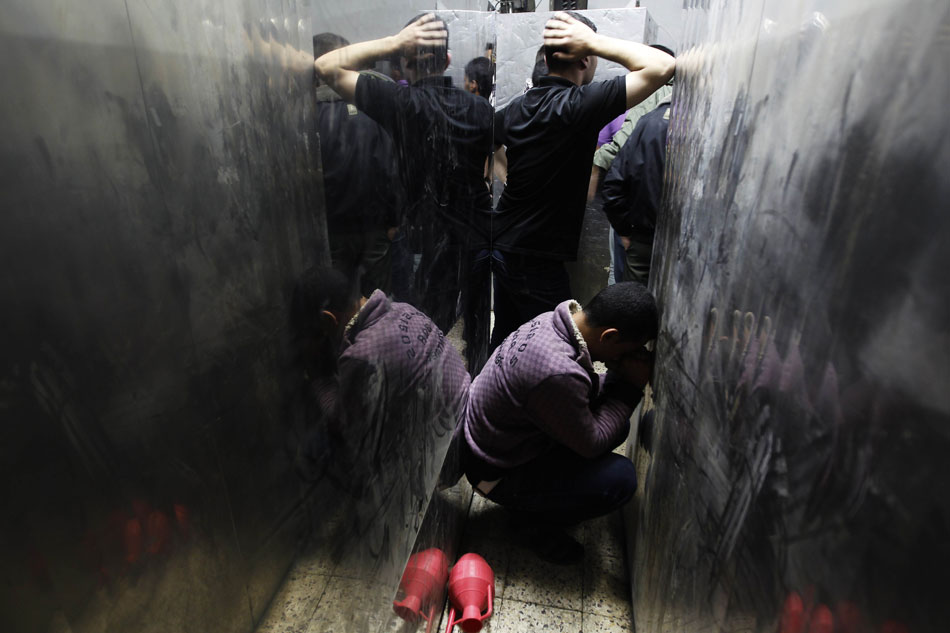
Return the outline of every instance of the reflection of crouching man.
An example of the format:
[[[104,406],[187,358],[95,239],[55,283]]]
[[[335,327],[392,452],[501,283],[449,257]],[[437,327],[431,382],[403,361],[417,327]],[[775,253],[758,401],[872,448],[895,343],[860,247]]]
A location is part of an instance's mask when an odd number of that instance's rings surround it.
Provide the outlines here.
[[[609,513],[624,504],[636,491],[635,467],[626,457],[610,452],[625,440],[629,427],[629,419],[653,368],[653,341],[657,332],[657,311],[653,298],[642,284],[627,282],[606,287],[584,308],[574,301],[566,301],[521,326],[501,343],[473,383],[463,422],[462,462],[466,475],[477,491],[509,509],[515,529],[533,545],[540,556],[554,562],[570,562],[582,556],[582,547],[558,528]],[[609,369],[606,377],[594,373],[593,361],[604,361]]]
[[[298,348],[303,356],[307,383],[326,427],[327,446],[309,452],[329,456],[329,474],[362,503],[388,507],[398,513],[416,507],[406,497],[433,491],[441,463],[467,399],[470,379],[458,352],[429,318],[410,305],[391,301],[380,289],[361,299],[350,281],[340,271],[314,267],[303,274],[295,286],[292,302],[292,319]]]

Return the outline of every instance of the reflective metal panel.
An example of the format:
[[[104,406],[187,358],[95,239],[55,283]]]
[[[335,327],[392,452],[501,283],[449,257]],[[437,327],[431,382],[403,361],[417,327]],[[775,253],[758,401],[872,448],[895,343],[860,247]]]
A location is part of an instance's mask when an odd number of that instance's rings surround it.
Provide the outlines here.
[[[335,70],[356,84],[339,84],[334,73],[318,72],[314,93],[316,125],[324,169],[329,249],[333,268],[310,269],[299,279],[291,306],[296,346],[304,369],[299,377],[301,399],[309,409],[302,455],[306,468],[301,474],[318,489],[319,536],[297,562],[260,623],[259,630],[374,631],[403,626],[392,605],[406,562],[420,542],[453,556],[461,506],[466,506],[471,490],[456,484],[459,470],[444,460],[467,394],[468,376],[454,345],[464,348],[471,365],[487,345],[488,305],[487,260],[477,282],[473,271],[478,252],[487,250],[490,200],[484,174],[491,151],[491,106],[487,99],[462,90],[466,62],[483,54],[493,35],[494,15],[445,11],[438,14],[450,30],[450,59],[443,48],[428,56],[405,50],[383,50],[390,40],[362,42],[373,54],[357,59],[359,37],[349,18],[316,6],[314,56],[332,56]],[[397,34],[416,13],[409,10],[385,26],[385,35]],[[364,16],[366,7],[356,3],[342,11]]]
[[[306,491],[290,471],[282,406],[286,362],[283,339],[289,286],[298,272],[325,253],[321,213],[322,197],[307,135],[309,74],[291,72],[292,57],[280,54],[280,45],[297,45],[300,35],[293,3],[130,3],[101,0],[90,4],[7,2],[0,18],[3,162],[1,251],[6,265],[0,281],[4,292],[2,382],[4,497],[10,505],[3,515],[3,631],[249,631],[253,625],[259,562],[268,558],[267,595],[291,561],[295,539],[286,536]]]
[[[950,423],[948,322],[948,168],[950,164],[946,110],[950,85],[939,61],[949,59],[950,10],[944,2],[694,2],[686,32],[692,46],[678,61],[667,171],[669,196],[657,235],[654,286],[664,312],[656,378],[656,414],[647,452],[638,451],[646,472],[633,579],[637,631],[942,631],[949,615],[942,588],[949,586],[947,462]]]

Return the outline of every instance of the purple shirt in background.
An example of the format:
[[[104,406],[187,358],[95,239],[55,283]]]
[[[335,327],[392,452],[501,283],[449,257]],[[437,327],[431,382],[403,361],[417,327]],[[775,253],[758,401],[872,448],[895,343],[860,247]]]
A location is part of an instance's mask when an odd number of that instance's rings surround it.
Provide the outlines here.
[[[624,112],[607,124],[599,133],[597,143],[598,147],[610,142],[617,131],[619,131],[622,126],[627,113]]]

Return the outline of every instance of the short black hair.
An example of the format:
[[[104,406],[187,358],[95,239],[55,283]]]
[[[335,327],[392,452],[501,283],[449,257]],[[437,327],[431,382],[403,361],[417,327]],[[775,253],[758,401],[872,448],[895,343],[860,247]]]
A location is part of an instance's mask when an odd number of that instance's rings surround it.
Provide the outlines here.
[[[409,66],[415,68],[421,75],[429,75],[443,72],[448,64],[449,31],[448,26],[444,19],[437,14],[434,14],[437,21],[443,22],[446,35],[445,46],[439,46],[423,47],[417,48],[416,53],[413,57],[409,59]],[[426,15],[433,12],[430,11],[420,14],[407,21],[403,28],[418,21]],[[425,55],[432,55],[426,59]]]
[[[554,53],[563,50],[558,47],[549,47],[545,46],[545,61],[549,72],[554,71],[561,71],[571,66],[572,62],[565,62],[554,58]],[[590,28],[597,33],[597,26],[588,18],[575,11],[564,11],[573,18],[581,22]]]
[[[328,32],[324,32],[313,36],[312,40],[313,44],[313,54],[316,59],[327,53],[332,51],[349,45],[350,43],[347,39],[337,34]]]
[[[493,70],[491,60],[486,57],[475,57],[466,64],[464,71],[465,76],[469,79],[475,81],[478,87],[478,94],[486,99],[490,97],[493,77]]]
[[[324,310],[336,313],[347,312],[359,299],[355,283],[340,271],[329,267],[315,266],[306,270],[297,280],[293,290],[290,308],[290,323],[295,339],[320,339],[325,333],[321,331],[318,324],[322,321],[321,315]]]
[[[540,78],[548,74],[548,69],[543,57],[541,60],[536,62],[532,71],[531,82],[532,87],[535,87],[539,85]]]
[[[541,45],[537,50],[535,58],[535,64],[532,71],[531,80],[531,86],[538,86],[540,77],[548,74],[548,68],[545,59],[545,46]]]
[[[630,281],[613,284],[600,291],[583,309],[584,313],[589,324],[595,327],[617,328],[623,341],[648,341],[656,338],[658,330],[658,312],[654,298],[644,285],[637,282]]]
[[[349,45],[350,42],[338,34],[328,32],[313,35],[312,41],[313,45],[314,60],[332,51]],[[313,75],[314,85],[318,86],[322,85],[322,81],[314,68]]]

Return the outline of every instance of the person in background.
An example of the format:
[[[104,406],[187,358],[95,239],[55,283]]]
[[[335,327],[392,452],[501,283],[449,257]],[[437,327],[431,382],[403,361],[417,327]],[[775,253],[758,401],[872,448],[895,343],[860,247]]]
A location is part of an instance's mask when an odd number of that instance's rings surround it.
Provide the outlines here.
[[[602,129],[598,135],[597,144],[598,152],[603,145],[610,142],[613,137],[620,129],[623,123],[626,113],[620,115],[611,121]],[[614,283],[622,281],[622,258],[612,246],[617,240],[613,230],[611,229],[608,242],[608,249],[611,253],[611,271]],[[588,204],[595,203],[595,198],[597,194],[597,182],[594,175],[596,167],[592,169],[592,174],[588,194]],[[597,155],[595,151],[595,161]]]
[[[466,64],[464,72],[464,86],[467,91],[487,99],[491,98],[493,88],[494,70],[490,59],[486,57],[475,57]]]
[[[615,232],[623,240],[624,252],[624,266],[623,278],[647,284],[651,262],[658,209],[662,198],[667,136],[670,116],[670,101],[665,101],[652,111],[641,118],[614,161],[604,181],[603,190],[603,210]]]
[[[632,133],[640,117],[653,110],[660,104],[671,100],[673,77],[669,82],[627,112],[619,129],[610,131],[610,138],[598,139],[599,146],[594,156],[588,192],[588,201],[592,201],[598,192],[601,182],[621,148]],[[624,271],[626,267],[626,250],[629,246],[629,241],[614,231],[610,245],[615,281],[625,280]],[[675,57],[674,52],[665,46],[654,44],[653,47]]]
[[[548,73],[547,65],[545,61],[545,47],[542,45],[536,53],[535,62],[530,79],[526,84],[525,91],[526,91],[538,85],[541,77],[547,75]]]
[[[498,259],[494,268],[494,327],[491,342],[493,348],[522,323],[571,297],[570,283],[564,262],[576,259],[585,207],[589,174],[598,132],[606,123],[651,94],[674,74],[674,58],[649,46],[597,34],[592,23],[581,15],[559,12],[545,24],[544,39],[548,75],[539,79],[539,85],[513,100],[505,109],[496,114],[497,138],[505,144],[508,163],[506,187],[500,198],[492,224],[492,247]],[[592,83],[598,55],[626,66],[629,73],[603,82]]]
[[[611,452],[627,437],[630,417],[652,372],[654,340],[659,326],[654,299],[640,283],[628,282],[607,286],[583,308],[575,301],[563,301],[552,311],[538,315],[514,331],[497,348],[482,371],[473,380],[463,419],[459,450],[462,469],[477,492],[509,510],[515,535],[527,541],[543,559],[560,563],[574,563],[583,553],[582,547],[563,531],[564,527],[614,511],[636,492],[635,466],[625,457]],[[604,377],[594,372],[594,362],[603,361],[609,369]]]

